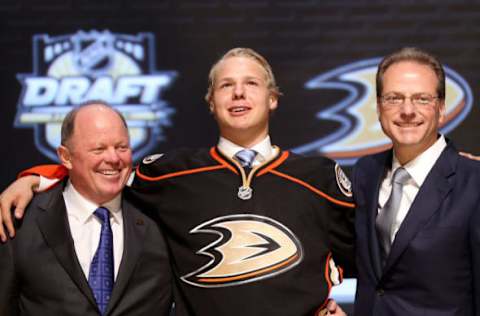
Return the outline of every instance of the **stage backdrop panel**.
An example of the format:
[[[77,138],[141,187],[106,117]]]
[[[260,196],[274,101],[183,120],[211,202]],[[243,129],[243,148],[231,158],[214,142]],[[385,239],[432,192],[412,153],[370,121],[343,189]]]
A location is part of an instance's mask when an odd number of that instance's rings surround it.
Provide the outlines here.
[[[136,161],[148,153],[162,152],[177,147],[203,147],[215,144],[217,136],[215,123],[204,100],[208,72],[212,63],[230,48],[241,46],[255,48],[271,62],[283,95],[272,119],[271,134],[274,144],[308,155],[327,155],[339,161],[347,171],[359,156],[386,148],[390,145],[382,133],[376,117],[374,79],[376,67],[381,57],[403,46],[419,46],[437,55],[444,64],[447,72],[447,122],[441,129],[460,149],[479,154],[480,147],[477,143],[479,114],[477,97],[480,84],[480,40],[480,4],[463,4],[456,1],[403,1],[393,5],[388,1],[295,1],[289,0],[265,1],[163,1],[157,0],[111,1],[88,0],[80,1],[51,0],[39,1],[1,0],[0,5],[0,59],[2,160],[0,176],[0,190],[14,179],[18,171],[35,164],[56,162],[55,148],[59,143],[59,128],[65,113],[87,99],[104,99],[120,110],[127,117]],[[353,284],[345,295],[338,293],[341,301],[351,301]]]

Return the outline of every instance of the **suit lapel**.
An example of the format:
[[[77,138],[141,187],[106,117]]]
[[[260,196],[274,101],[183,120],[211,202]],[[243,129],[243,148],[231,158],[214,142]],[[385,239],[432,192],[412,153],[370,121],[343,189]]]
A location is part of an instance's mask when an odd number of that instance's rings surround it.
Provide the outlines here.
[[[458,158],[455,148],[451,145],[446,147],[444,151],[439,158],[425,180],[411,206],[406,217],[400,227],[397,233],[388,258],[386,264],[384,272],[387,272],[395,263],[406,249],[409,243],[415,236],[425,225],[435,212],[439,210],[444,200],[452,188],[452,185],[450,177],[454,175],[455,171],[455,165]]]
[[[42,233],[46,243],[52,249],[60,264],[80,290],[87,298],[93,306],[97,306],[96,302],[84,274],[78,261],[70,231],[67,216],[66,207],[62,195],[63,185],[57,185],[49,194],[50,199],[47,199],[39,204],[39,208],[43,209],[44,213],[37,218],[37,223]]]
[[[381,254],[380,251],[378,238],[375,224],[378,211],[378,203],[380,187],[382,181],[389,164],[391,164],[392,155],[392,151],[389,151],[377,156],[375,160],[376,165],[371,168],[371,172],[365,177],[369,183],[364,187],[373,189],[372,194],[366,193],[368,217],[367,221],[369,236],[369,247],[372,264],[377,279],[380,279],[382,272]]]
[[[124,247],[122,259],[114,286],[111,298],[107,308],[106,315],[117,305],[126,289],[127,285],[142,251],[142,247],[146,232],[147,225],[142,218],[129,202],[124,199],[122,201],[122,211],[124,231]]]

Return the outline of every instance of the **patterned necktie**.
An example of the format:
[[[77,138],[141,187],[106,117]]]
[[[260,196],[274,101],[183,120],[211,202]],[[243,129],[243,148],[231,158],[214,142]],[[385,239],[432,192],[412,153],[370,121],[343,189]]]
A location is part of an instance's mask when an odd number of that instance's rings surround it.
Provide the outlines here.
[[[376,219],[376,227],[382,251],[382,260],[384,264],[391,248],[391,237],[393,226],[399,210],[404,184],[411,178],[408,172],[403,167],[399,167],[394,173],[392,180],[392,191],[389,198],[384,206],[383,210],[379,214]]]
[[[254,150],[248,149],[244,149],[239,151],[235,154],[235,158],[238,160],[242,167],[247,168],[251,168],[255,157],[258,153]]]
[[[103,316],[104,314],[112,292],[114,280],[113,245],[113,237],[110,225],[109,214],[109,210],[103,207],[99,207],[94,213],[100,220],[102,224],[99,245],[90,266],[88,282],[94,294],[98,306]]]

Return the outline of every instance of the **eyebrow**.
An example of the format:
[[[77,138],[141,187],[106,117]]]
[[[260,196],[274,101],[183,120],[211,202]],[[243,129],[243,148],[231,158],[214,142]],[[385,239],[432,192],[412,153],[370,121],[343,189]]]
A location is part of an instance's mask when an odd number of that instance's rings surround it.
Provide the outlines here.
[[[382,95],[395,94],[400,94],[405,96],[408,95],[412,96],[413,95],[419,95],[423,94],[434,95],[437,93],[435,92],[424,92],[426,91],[420,92],[415,92],[410,94],[398,91],[390,91],[382,93]]]
[[[266,82],[267,80],[260,78],[262,77],[252,76],[246,76],[239,79],[246,80],[253,80],[264,81]],[[231,77],[223,77],[225,78],[220,78],[215,81],[218,83],[226,81],[235,81],[235,78]]]

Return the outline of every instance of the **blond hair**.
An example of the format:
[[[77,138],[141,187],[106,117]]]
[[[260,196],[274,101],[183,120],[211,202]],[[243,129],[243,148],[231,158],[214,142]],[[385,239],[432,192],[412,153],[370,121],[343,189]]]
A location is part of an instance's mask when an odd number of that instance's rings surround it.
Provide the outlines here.
[[[267,87],[272,95],[277,98],[282,94],[279,88],[276,84],[275,78],[271,67],[265,58],[258,53],[252,49],[248,48],[233,48],[224,54],[211,68],[209,73],[208,82],[208,88],[205,97],[206,102],[209,104],[213,96],[213,93],[218,65],[223,61],[231,57],[242,57],[249,58],[257,62],[264,70],[267,83]]]

